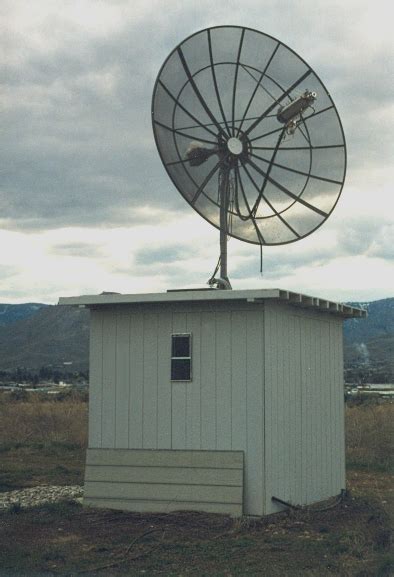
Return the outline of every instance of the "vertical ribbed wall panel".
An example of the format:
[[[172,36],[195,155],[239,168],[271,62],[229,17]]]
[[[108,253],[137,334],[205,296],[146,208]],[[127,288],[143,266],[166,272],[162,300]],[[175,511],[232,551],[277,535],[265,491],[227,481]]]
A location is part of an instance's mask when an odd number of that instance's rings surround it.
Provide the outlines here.
[[[130,314],[130,332],[129,355],[129,373],[130,377],[129,410],[129,448],[142,448],[143,444],[143,439],[144,381],[144,358],[145,354],[143,349],[144,333],[143,315],[140,313]]]
[[[231,403],[232,399],[231,390],[231,312],[216,312],[215,316],[216,318],[216,350],[210,352],[216,356],[216,449],[225,450],[231,449]]]
[[[264,310],[248,311],[246,315],[247,322],[246,347],[246,412],[247,416],[246,425],[246,447],[233,447],[245,451],[245,486],[244,509],[245,513],[260,515],[264,513],[263,485],[264,451],[264,407],[263,403],[264,389]],[[234,387],[239,385],[234,382]]]
[[[201,448],[201,313],[187,313],[187,332],[192,333],[192,381],[185,384],[186,392],[186,412],[185,416],[186,426],[186,440],[185,449],[190,449],[195,450]]]
[[[129,358],[130,336],[130,315],[116,315],[117,326],[116,335],[116,396],[115,394],[116,401],[115,412],[116,416],[115,423],[115,448],[128,448],[129,444],[129,418],[130,384],[130,367]]]
[[[210,312],[201,312],[201,343],[200,347],[201,353],[201,364],[200,368],[201,382],[201,449],[208,450],[216,448],[216,375],[217,371],[215,351],[216,349],[216,326],[215,315]]]
[[[90,316],[90,333],[89,396],[89,447],[94,448],[101,448],[102,444],[102,420],[103,398],[103,376],[102,372],[103,356],[103,319],[102,312],[98,311],[91,311]]]
[[[345,459],[345,441],[344,418],[344,392],[343,369],[343,338],[342,323],[336,322],[335,325],[335,339],[337,362],[336,367],[335,390],[335,395],[337,400],[336,413],[338,417],[337,434],[337,449],[340,456],[340,460],[338,464],[337,487],[338,490],[345,488],[346,484]]]
[[[163,311],[158,317],[158,358],[157,393],[158,397],[157,408],[157,449],[170,449],[172,440],[172,412],[171,383],[168,377],[169,360],[171,356],[171,340],[168,335],[169,331],[172,326],[172,317],[171,313]]]
[[[143,443],[142,448],[151,449],[157,448],[158,385],[158,314],[144,314],[143,321],[144,330],[143,339],[144,363],[143,398]]]
[[[293,456],[293,467],[291,471],[292,478],[300,480],[295,484],[293,484],[293,489],[291,493],[291,499],[295,502],[302,502],[302,478],[303,474],[302,467],[302,456],[303,452],[302,441],[302,432],[303,422],[302,415],[303,411],[302,384],[301,330],[301,321],[299,317],[292,316],[292,338],[293,348],[291,372],[293,378],[294,386],[292,392],[292,399],[293,415],[292,430],[294,431],[293,440],[294,453]]]
[[[266,508],[268,513],[280,510],[281,506],[270,500],[273,496],[297,505],[309,504],[338,494],[344,486],[344,423],[343,406],[344,402],[342,372],[342,324],[337,319],[316,313],[311,315],[301,311],[297,314],[294,309],[271,303],[266,308],[265,326],[266,350],[265,434]]]
[[[103,311],[103,354],[102,352],[103,371],[102,382],[103,380],[102,399],[102,448],[115,448],[116,406],[116,341],[117,325],[115,315],[110,311]]]
[[[231,449],[241,447],[246,450],[247,446],[247,341],[247,318],[244,312],[232,312],[232,319],[231,350],[231,376],[232,380],[231,401]]]

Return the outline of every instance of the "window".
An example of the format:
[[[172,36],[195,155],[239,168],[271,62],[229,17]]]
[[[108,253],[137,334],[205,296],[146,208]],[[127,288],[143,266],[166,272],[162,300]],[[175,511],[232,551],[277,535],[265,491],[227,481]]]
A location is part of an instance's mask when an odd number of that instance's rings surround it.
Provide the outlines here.
[[[181,334],[173,334],[172,337],[171,366],[171,381],[191,381],[191,333],[183,333]]]

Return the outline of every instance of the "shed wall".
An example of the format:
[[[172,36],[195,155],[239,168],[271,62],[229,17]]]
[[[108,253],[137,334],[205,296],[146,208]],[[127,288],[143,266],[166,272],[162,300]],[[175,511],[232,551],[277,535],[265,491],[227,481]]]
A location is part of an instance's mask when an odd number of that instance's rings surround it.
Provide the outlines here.
[[[259,515],[280,510],[271,500],[272,496],[297,504],[308,504],[336,495],[345,487],[343,389],[342,320],[331,315],[274,302],[263,303],[179,303],[102,307],[91,311],[91,363],[89,445],[90,449],[151,449],[205,451],[244,451],[244,513]],[[192,332],[192,382],[170,382],[171,335],[178,332]]]
[[[345,486],[344,439],[344,410],[342,320],[328,315],[269,302],[266,306],[265,323],[266,338],[265,387],[265,415],[266,513],[279,511],[281,507],[273,502],[270,497],[274,496],[291,503],[303,505],[326,499],[340,493]]]
[[[263,514],[263,459],[264,455],[263,390],[264,306],[260,304],[213,303],[208,306],[188,304],[170,304],[166,306],[115,307],[92,310],[91,321],[91,364],[89,435],[89,448],[107,449],[237,450],[245,452],[245,489],[244,512],[254,514]],[[192,332],[192,382],[170,382],[171,333]]]

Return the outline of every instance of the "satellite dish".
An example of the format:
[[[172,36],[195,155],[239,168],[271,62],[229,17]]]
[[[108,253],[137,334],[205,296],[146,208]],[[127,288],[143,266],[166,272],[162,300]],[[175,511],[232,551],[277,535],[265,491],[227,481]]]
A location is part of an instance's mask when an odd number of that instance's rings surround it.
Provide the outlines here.
[[[219,288],[231,288],[227,274],[227,236],[263,246],[292,243],[306,237],[322,225],[334,209],[343,187],[346,169],[346,151],[344,133],[335,105],[321,80],[305,61],[292,50],[275,38],[252,29],[235,26],[220,26],[202,30],[185,39],[170,54],[160,69],[154,88],[152,103],[153,130],[160,157],[171,179],[187,202],[203,217],[220,230],[220,278],[208,281]]]

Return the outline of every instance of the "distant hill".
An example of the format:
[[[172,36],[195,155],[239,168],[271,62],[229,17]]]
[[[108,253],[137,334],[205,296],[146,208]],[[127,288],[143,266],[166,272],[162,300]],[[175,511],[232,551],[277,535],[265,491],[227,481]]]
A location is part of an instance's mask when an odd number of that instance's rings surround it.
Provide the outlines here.
[[[344,324],[344,334],[345,340],[349,343],[361,343],[376,338],[394,335],[394,298],[388,298],[367,303],[354,302],[348,303],[353,306],[366,309],[368,313],[367,319],[362,319],[356,318],[347,320]]]
[[[394,382],[394,297],[366,303],[354,302],[348,304],[364,308],[368,311],[368,317],[364,319],[349,319],[344,324],[345,377],[348,382]]]
[[[49,306],[41,303],[27,303],[25,304],[0,304],[0,327],[9,325],[19,320],[25,319],[30,317],[36,314],[40,309]]]
[[[19,305],[0,305],[0,371],[11,370],[21,367],[36,370],[46,366],[59,367],[67,366],[70,371],[86,371],[88,367],[89,327],[89,311],[84,309],[46,305],[35,303],[28,303]],[[349,382],[394,382],[394,297],[366,303],[353,302],[348,304],[368,309],[368,319],[349,319],[344,322],[345,379]]]
[[[62,366],[65,362],[71,371],[86,371],[88,367],[89,317],[89,311],[85,309],[47,305],[39,308],[34,314],[4,326],[0,326],[0,370],[10,370],[20,367],[32,369],[38,369],[44,366]]]

